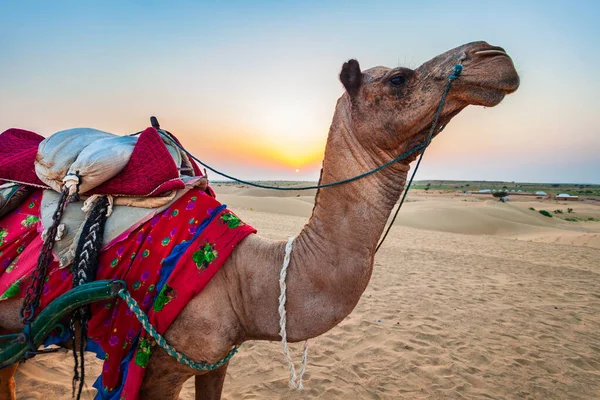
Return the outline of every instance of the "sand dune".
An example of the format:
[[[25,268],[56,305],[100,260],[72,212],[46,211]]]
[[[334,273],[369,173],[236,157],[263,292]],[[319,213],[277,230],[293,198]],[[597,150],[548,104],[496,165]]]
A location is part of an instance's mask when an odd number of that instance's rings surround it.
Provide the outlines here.
[[[574,223],[542,216],[528,207],[542,207],[537,203],[502,203],[457,197],[453,198],[415,196],[403,209],[388,239],[377,256],[372,280],[354,312],[332,331],[312,341],[304,392],[294,392],[287,388],[288,375],[279,343],[253,342],[244,344],[239,354],[234,357],[226,379],[224,399],[280,399],[599,399],[600,394],[600,296],[598,289],[600,275],[600,223]],[[264,236],[280,239],[299,233],[312,209],[313,197],[251,195],[249,191],[226,189],[218,196]],[[29,361],[18,371],[19,399],[70,398],[72,360],[69,354],[60,353]],[[90,386],[100,367],[100,363],[88,357]],[[193,381],[189,380],[181,395],[182,399],[194,399]],[[302,347],[293,345],[298,358]],[[94,391],[90,388],[86,394],[90,399]]]

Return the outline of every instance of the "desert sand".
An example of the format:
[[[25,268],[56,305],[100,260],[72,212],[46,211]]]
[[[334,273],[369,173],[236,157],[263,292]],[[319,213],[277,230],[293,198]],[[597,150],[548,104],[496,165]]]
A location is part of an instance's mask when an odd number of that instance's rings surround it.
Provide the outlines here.
[[[295,392],[287,388],[288,374],[279,343],[247,342],[232,360],[225,383],[225,399],[526,399],[600,399],[600,222],[571,222],[542,216],[528,207],[542,208],[539,201],[502,203],[473,196],[436,196],[416,193],[410,196],[388,238],[377,255],[372,280],[357,307],[339,326],[310,342],[309,360],[304,392]],[[266,237],[282,240],[299,232],[311,213],[314,193],[291,192],[278,195],[261,190],[217,185],[218,198]],[[71,392],[72,355],[63,352],[30,360],[20,368],[17,377],[18,399],[69,399]],[[92,398],[95,391],[91,386],[100,369],[101,363],[89,354],[88,361],[86,398]],[[587,204],[568,204],[579,214],[600,217],[600,206]],[[194,399],[194,384],[190,379],[181,394],[182,399]],[[292,346],[299,361],[301,343]],[[551,203],[544,208],[568,207]]]

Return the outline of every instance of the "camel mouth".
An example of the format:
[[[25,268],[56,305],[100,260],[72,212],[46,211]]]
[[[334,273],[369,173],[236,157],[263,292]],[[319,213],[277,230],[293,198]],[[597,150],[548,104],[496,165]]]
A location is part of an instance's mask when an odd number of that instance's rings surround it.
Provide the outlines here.
[[[459,96],[472,105],[494,106],[499,103],[505,96],[517,90],[520,84],[520,80],[512,60],[503,47],[491,46],[486,43],[466,52],[466,61],[465,70],[463,74],[464,82],[469,87],[467,91]]]

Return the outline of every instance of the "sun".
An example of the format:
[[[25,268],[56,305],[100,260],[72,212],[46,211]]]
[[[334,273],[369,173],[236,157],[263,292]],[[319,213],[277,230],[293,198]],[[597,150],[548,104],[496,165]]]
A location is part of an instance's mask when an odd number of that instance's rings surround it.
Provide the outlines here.
[[[299,169],[295,169],[296,174],[297,173],[301,171]]]

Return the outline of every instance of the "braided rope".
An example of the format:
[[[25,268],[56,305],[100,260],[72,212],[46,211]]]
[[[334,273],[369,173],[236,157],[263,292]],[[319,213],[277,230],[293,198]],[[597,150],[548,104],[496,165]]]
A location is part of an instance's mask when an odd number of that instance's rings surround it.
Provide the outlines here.
[[[280,335],[284,354],[287,361],[290,374],[289,387],[299,390],[303,390],[303,376],[306,369],[308,350],[308,340],[305,341],[304,346],[300,372],[297,376],[296,371],[288,346],[286,327],[287,321],[285,305],[287,298],[286,292],[287,288],[286,282],[287,270],[290,262],[290,258],[293,245],[294,237],[290,237],[285,248],[285,254],[280,276],[280,292],[278,309],[280,317]]]
[[[106,196],[98,198],[91,208],[90,213],[83,227],[82,232],[77,245],[75,258],[73,262],[72,272],[73,278],[73,288],[80,286],[95,280],[98,264],[98,258],[102,244],[109,205],[109,201]],[[76,399],[80,400],[85,380],[85,363],[84,352],[87,341],[87,330],[88,322],[91,317],[91,311],[89,305],[77,309],[73,312],[70,322],[71,338],[73,345],[74,368],[73,385],[73,397],[75,397],[75,390],[76,382],[79,381]],[[80,326],[81,332],[79,346],[79,356],[77,353],[75,334],[75,322],[78,321]]]
[[[25,297],[20,312],[20,316],[24,325],[30,325],[35,316],[35,310],[39,305],[46,276],[48,267],[52,259],[52,251],[56,238],[58,229],[64,210],[67,205],[69,198],[68,190],[64,189],[61,193],[57,207],[52,217],[52,224],[47,230],[42,249],[39,256],[36,267],[32,275],[31,281],[25,292]]]
[[[179,362],[193,369],[201,371],[215,370],[229,362],[229,361],[237,352],[240,346],[235,346],[222,358],[215,363],[199,362],[190,359],[184,354],[179,352],[169,344],[161,334],[157,332],[153,325],[149,321],[147,315],[140,308],[135,299],[133,299],[125,289],[121,289],[118,294],[126,303],[129,308],[133,313],[146,331],[167,354],[174,358]]]

